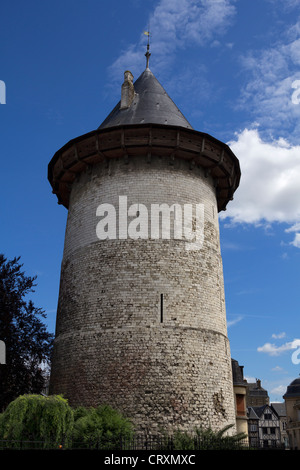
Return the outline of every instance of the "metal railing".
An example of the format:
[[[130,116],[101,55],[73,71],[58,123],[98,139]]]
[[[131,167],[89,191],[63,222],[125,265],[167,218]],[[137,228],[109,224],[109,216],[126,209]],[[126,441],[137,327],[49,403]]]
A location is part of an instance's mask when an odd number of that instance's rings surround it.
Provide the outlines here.
[[[102,439],[87,441],[78,441],[71,439],[65,441],[49,443],[50,442],[31,440],[0,440],[0,450],[11,449],[26,450],[24,449],[35,450],[47,449],[62,450],[66,449],[71,450],[84,450],[88,449],[93,450],[134,451],[140,450],[145,451],[177,451],[184,450],[189,451],[212,450],[236,450],[259,449],[283,449],[284,445],[278,441],[273,441],[269,446],[266,441],[256,440],[240,440],[235,442],[226,437],[219,440],[212,438],[202,438],[196,437],[191,440],[177,440],[176,437],[169,437],[150,435],[145,436],[135,436],[131,438],[120,437],[113,439]]]

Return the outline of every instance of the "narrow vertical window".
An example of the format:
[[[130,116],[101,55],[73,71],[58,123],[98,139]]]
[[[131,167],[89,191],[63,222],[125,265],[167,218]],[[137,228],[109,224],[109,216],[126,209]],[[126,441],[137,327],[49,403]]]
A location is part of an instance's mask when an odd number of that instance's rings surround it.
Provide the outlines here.
[[[163,323],[163,312],[164,314],[163,309],[163,294],[160,294],[160,322]]]

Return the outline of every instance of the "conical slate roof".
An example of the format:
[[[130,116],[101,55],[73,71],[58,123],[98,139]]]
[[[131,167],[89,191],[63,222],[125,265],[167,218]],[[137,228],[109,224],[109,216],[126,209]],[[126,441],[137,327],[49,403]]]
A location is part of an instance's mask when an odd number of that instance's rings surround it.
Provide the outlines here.
[[[216,189],[218,211],[225,210],[228,202],[233,199],[233,195],[239,184],[241,174],[238,160],[229,147],[222,142],[207,134],[194,130],[151,71],[149,67],[149,43],[146,54],[147,60],[146,69],[133,84],[133,76],[129,70],[124,71],[124,81],[121,87],[121,98],[119,102],[98,128],[88,133],[71,140],[55,153],[48,166],[48,177],[53,191],[57,196],[58,202],[68,208],[72,184],[78,174],[84,171],[92,165],[105,162],[112,158],[128,158],[132,155],[145,155],[151,159],[151,154],[169,158],[171,163],[176,158],[183,159],[190,162],[191,170],[195,165],[203,168],[206,175],[210,175],[214,182]]]
[[[283,398],[290,397],[300,397],[300,378],[297,378],[291,382],[287,388],[287,390]]]
[[[99,127],[99,129],[132,124],[162,124],[187,128],[192,130],[192,127],[172,100],[161,85],[149,68],[146,68],[134,84],[135,96],[130,106],[124,109],[120,109],[121,100]]]

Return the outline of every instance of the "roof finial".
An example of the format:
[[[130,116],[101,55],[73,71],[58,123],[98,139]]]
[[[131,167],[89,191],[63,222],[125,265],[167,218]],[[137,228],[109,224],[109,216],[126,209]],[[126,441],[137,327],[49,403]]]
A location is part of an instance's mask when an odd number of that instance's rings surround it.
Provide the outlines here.
[[[146,69],[149,69],[149,61],[151,54],[149,51],[150,45],[150,30],[148,27],[149,31],[144,31],[144,34],[148,36],[147,48],[147,52],[145,53],[146,59]]]

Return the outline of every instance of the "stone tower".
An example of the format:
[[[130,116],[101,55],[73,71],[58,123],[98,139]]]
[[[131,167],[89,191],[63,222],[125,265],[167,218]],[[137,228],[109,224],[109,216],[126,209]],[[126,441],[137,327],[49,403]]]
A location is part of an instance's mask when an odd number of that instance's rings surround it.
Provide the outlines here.
[[[63,393],[71,405],[95,406],[104,402],[118,409],[131,419],[139,432],[155,433],[162,429],[171,432],[176,429],[192,430],[200,425],[219,429],[226,425],[235,423],[235,414],[230,349],[227,334],[222,263],[220,251],[218,212],[225,209],[239,184],[240,174],[239,162],[227,145],[206,134],[194,130],[165,91],[149,68],[149,54],[147,55],[147,67],[134,84],[131,72],[125,71],[120,101],[98,129],[76,138],[57,151],[49,164],[48,177],[58,201],[68,209],[68,215],[62,264],[54,350],[49,393]]]

